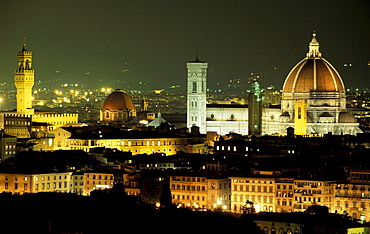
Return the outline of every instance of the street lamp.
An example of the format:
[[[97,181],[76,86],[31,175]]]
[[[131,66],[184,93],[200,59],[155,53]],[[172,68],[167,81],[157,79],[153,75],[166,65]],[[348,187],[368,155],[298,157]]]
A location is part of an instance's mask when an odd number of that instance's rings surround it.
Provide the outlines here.
[[[0,98],[0,112],[2,110],[2,106],[3,98]]]

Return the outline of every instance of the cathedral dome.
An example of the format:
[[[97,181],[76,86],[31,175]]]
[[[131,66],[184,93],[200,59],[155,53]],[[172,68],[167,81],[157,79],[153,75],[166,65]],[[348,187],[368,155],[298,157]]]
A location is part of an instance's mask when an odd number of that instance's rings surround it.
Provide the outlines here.
[[[283,87],[283,93],[308,93],[312,91],[317,92],[344,92],[345,88],[342,80],[339,74],[331,64],[323,58],[322,59],[321,54],[319,51],[319,44],[316,39],[316,35],[314,32],[313,38],[309,45],[309,51],[306,57],[297,64],[290,72],[285,80]]]
[[[132,100],[124,91],[120,89],[116,89],[115,91],[108,95],[108,96],[104,102],[102,108],[102,110],[134,110],[135,108]]]

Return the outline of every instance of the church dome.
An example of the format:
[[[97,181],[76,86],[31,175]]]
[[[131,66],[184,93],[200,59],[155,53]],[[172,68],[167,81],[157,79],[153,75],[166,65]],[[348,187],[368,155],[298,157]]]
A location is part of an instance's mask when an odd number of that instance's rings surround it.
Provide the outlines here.
[[[321,53],[319,51],[319,44],[316,39],[316,35],[314,32],[312,40],[309,45],[309,51],[306,57],[297,64],[290,72],[285,80],[283,87],[283,93],[308,93],[312,91],[317,92],[344,92],[345,88],[342,80],[339,74],[336,70],[328,61],[321,57]]]
[[[347,112],[341,112],[339,115],[339,121],[337,122],[342,123],[355,123],[357,122],[355,117],[353,117],[355,116]]]
[[[102,110],[134,110],[135,108],[132,100],[124,91],[120,89],[116,89],[115,91],[108,95],[108,96],[104,102],[102,108]]]

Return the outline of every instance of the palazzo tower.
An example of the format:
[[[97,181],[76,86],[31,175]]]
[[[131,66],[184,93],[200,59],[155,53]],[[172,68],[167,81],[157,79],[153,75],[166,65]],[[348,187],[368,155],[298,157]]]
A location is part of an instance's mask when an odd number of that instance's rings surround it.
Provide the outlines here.
[[[14,83],[17,89],[17,97],[16,95],[17,103],[17,113],[27,115],[34,115],[34,110],[32,107],[32,88],[34,84],[34,71],[32,68],[32,52],[27,50],[26,45],[24,42],[22,50],[18,52],[18,58],[17,69],[14,73]]]

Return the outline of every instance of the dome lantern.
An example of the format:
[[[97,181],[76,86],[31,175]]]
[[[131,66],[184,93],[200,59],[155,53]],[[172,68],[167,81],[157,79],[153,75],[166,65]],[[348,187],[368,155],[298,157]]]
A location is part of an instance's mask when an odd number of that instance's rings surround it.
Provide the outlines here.
[[[316,34],[314,31],[313,36],[313,37],[310,43],[309,44],[309,52],[307,53],[307,57],[321,57],[322,55],[319,51],[319,43],[316,38]]]

